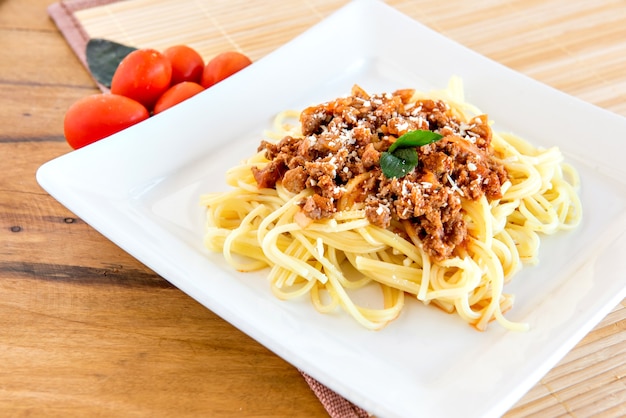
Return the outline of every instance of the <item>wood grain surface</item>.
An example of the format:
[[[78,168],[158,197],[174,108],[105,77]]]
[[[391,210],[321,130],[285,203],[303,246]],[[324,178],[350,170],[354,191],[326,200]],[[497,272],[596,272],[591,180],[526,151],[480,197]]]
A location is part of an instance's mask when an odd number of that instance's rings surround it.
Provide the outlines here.
[[[63,138],[63,115],[72,102],[99,90],[48,15],[49,0],[0,0],[0,360],[0,416],[225,416],[269,416],[321,417],[329,416],[297,370],[169,284],[72,214],[37,185],[34,174],[40,164],[71,151]],[[388,1],[390,5],[457,41],[520,72],[618,114],[626,116],[626,3],[622,0],[574,1],[562,0]],[[508,412],[507,417],[626,417],[626,302],[622,302],[525,396]],[[257,60],[330,14],[347,1],[319,0],[282,1],[201,1],[213,20],[201,22],[208,34],[185,42],[198,45],[207,58],[222,50],[236,48]],[[160,47],[173,41],[154,26],[163,25],[157,15],[134,16],[116,29],[110,24],[125,12],[110,8],[107,16],[86,10],[79,18],[94,34],[138,45]],[[140,0],[123,2],[131,14]],[[148,3],[158,5],[166,0],[153,0]],[[131,32],[143,27],[141,35]]]

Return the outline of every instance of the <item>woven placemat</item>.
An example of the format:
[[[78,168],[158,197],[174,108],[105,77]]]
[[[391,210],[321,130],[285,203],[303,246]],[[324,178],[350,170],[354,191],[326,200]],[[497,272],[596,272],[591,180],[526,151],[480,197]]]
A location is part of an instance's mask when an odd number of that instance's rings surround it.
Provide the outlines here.
[[[60,31],[75,54],[84,66],[88,69],[86,58],[85,48],[90,37],[84,29],[81,23],[75,16],[75,12],[86,9],[113,3],[120,0],[75,0],[73,1],[63,1],[51,4],[48,8],[48,13]],[[106,87],[94,80],[102,91],[108,90]]]

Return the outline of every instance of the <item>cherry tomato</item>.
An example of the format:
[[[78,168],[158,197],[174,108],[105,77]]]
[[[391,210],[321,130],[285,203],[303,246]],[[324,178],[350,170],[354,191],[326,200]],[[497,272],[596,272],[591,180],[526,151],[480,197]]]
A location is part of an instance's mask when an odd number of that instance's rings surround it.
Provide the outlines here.
[[[111,93],[125,96],[140,102],[150,111],[158,99],[170,86],[172,71],[172,67],[170,61],[161,53],[153,49],[140,49],[132,52],[123,59],[118,66],[113,76],[111,84]]]
[[[189,98],[204,90],[202,86],[194,82],[184,81],[169,88],[159,99],[155,105],[153,113],[157,114]]]
[[[203,87],[207,88],[237,72],[251,64],[251,60],[245,55],[235,51],[227,51],[216,56],[208,62],[204,69],[201,83]]]
[[[96,94],[82,98],[69,107],[65,115],[64,124],[64,134],[69,145],[74,149],[78,149],[122,130],[146,119],[150,116],[148,111],[141,103],[124,96],[113,94]]]
[[[199,84],[201,82],[204,65],[204,61],[200,54],[194,49],[185,45],[176,45],[166,49],[163,53],[170,61],[172,68],[172,73],[171,86],[185,81],[191,81]]]

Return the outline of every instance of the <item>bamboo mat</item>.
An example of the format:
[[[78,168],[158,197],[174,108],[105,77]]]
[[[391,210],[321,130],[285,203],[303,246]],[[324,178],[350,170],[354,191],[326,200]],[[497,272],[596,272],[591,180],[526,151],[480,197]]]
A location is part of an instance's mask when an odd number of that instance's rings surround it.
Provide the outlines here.
[[[471,2],[456,0],[441,2],[422,0],[405,1],[389,0],[391,6],[476,51],[542,82],[626,117],[626,3],[622,0],[583,1],[557,0],[486,0]],[[222,51],[236,49],[246,54],[253,60],[259,59],[326,17],[348,1],[342,0],[247,1],[243,0],[218,1],[202,0],[132,0],[85,8],[89,0],[75,1],[60,2],[70,8],[84,37],[101,37],[137,47],[151,47],[162,50],[174,44],[184,43],[194,47],[207,59]],[[506,417],[618,417],[626,414],[626,302],[624,300],[552,370],[509,411]]]
[[[433,1],[425,0],[388,0],[387,4],[480,53],[556,88],[626,116],[626,5],[623,0],[581,0],[573,2],[568,0],[485,0],[469,3],[462,0]],[[289,2],[274,0],[220,0],[129,0],[78,11],[74,14],[90,37],[102,37],[130,45],[162,49],[177,43],[186,43],[197,48],[206,59],[227,49],[243,51],[254,60],[260,58],[321,20],[349,1],[345,0],[294,0]]]

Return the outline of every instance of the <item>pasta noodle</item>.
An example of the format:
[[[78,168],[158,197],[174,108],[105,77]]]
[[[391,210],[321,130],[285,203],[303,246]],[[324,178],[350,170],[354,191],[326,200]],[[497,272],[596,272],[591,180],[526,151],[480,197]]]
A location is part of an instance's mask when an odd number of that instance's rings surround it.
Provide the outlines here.
[[[577,194],[578,178],[575,168],[565,163],[558,148],[541,149],[512,134],[492,132],[493,159],[504,167],[508,178],[501,186],[501,197],[493,200],[484,195],[474,200],[465,197],[462,189],[456,188],[467,233],[462,245],[456,245],[449,256],[438,258],[424,249],[424,233],[410,220],[392,218],[388,227],[382,227],[371,222],[366,215],[367,209],[362,202],[350,198],[353,189],[361,189],[370,179],[368,172],[355,175],[343,185],[337,208],[330,216],[310,219],[303,215],[303,203],[315,193],[312,186],[294,193],[280,180],[272,187],[260,187],[253,168],[268,165],[267,153],[260,151],[226,172],[226,182],[233,187],[230,191],[203,195],[200,203],[208,209],[204,244],[209,250],[221,252],[235,270],[246,272],[267,269],[272,293],[281,299],[308,297],[319,312],[326,313],[342,309],[368,329],[380,329],[398,317],[408,296],[458,316],[481,331],[493,320],[511,330],[525,330],[528,324],[512,322],[503,315],[513,305],[514,297],[504,292],[504,285],[527,263],[538,263],[539,236],[575,228],[581,220],[582,210]],[[446,90],[426,94],[414,93],[409,103],[423,99],[442,100],[461,121],[471,121],[481,112],[464,101],[461,79],[453,78]],[[276,143],[287,136],[304,137],[297,120],[301,112],[286,111],[277,116],[273,130],[265,135]],[[377,289],[380,296],[378,305],[359,303],[359,291]],[[448,174],[446,178],[454,192],[456,181]]]

